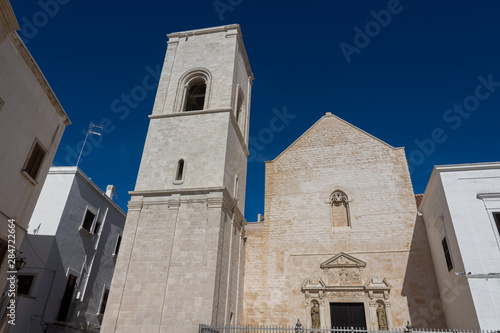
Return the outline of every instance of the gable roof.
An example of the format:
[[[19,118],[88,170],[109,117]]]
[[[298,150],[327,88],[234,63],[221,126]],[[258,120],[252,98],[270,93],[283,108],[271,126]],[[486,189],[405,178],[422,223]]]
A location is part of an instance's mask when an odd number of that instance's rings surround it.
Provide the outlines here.
[[[392,146],[378,138],[364,131],[348,122],[337,116],[332,114],[331,112],[328,112],[323,116],[290,145],[274,159],[270,161],[266,161],[265,163],[272,163],[276,161],[283,155],[288,151],[298,142],[317,126],[322,121],[327,118],[332,117],[344,124],[377,141],[390,148],[395,150],[400,149],[404,149],[404,147],[398,147],[396,148]]]

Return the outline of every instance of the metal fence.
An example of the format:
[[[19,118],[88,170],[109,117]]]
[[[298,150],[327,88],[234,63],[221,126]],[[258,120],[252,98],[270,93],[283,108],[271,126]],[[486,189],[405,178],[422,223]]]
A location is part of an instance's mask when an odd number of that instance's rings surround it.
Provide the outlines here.
[[[299,322],[293,326],[216,326],[200,325],[198,333],[321,333],[325,332],[344,333],[500,333],[500,330],[493,330],[489,331],[483,330],[466,330],[430,329],[412,328],[409,324],[407,327],[399,329],[379,330],[370,330],[363,328],[313,328],[303,327]]]

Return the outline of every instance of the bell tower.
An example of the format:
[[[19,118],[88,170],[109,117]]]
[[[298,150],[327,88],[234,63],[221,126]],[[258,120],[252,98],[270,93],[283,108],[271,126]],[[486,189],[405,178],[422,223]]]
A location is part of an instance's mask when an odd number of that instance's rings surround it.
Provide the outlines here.
[[[105,333],[118,332],[196,332],[199,324],[227,325],[241,323],[242,313],[244,254],[244,210],[248,147],[250,98],[253,77],[243,42],[239,25],[224,26],[169,34],[168,46],[148,131],[135,190],[131,194],[126,224],[101,331]]]

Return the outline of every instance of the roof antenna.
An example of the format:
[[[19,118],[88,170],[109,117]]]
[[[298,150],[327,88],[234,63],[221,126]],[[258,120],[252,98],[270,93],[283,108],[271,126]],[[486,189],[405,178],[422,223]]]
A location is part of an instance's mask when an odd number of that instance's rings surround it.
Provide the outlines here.
[[[93,134],[101,136],[103,134],[96,132],[93,131],[94,128],[101,129],[102,131],[103,127],[98,125],[91,122],[88,130],[83,144],[81,149],[79,157],[77,161],[76,166],[78,167],[79,162],[89,134]]]

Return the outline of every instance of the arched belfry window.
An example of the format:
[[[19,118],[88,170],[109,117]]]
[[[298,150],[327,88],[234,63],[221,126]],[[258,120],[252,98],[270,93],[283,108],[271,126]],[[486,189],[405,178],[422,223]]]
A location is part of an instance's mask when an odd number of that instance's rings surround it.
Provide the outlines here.
[[[188,88],[186,94],[186,98],[184,111],[190,111],[203,110],[205,101],[206,91],[206,84],[204,80],[197,80],[191,84]]]
[[[240,89],[239,91],[238,89],[238,95],[236,107],[236,112],[235,117],[238,124],[241,124],[240,119],[242,116],[244,109],[244,101],[243,94]]]
[[[332,193],[330,199],[333,227],[345,227],[350,226],[349,201],[346,194],[343,191],[337,190]]]
[[[176,100],[176,112],[192,111],[205,110],[209,108],[211,85],[211,74],[207,69],[201,68],[196,68],[187,72],[179,78],[179,83]]]

